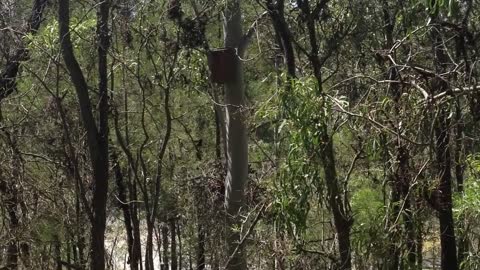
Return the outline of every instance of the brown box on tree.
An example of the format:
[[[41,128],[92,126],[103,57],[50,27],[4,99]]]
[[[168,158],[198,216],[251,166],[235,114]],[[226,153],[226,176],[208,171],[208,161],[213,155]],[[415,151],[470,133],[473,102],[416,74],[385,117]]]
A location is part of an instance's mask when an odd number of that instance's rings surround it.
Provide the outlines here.
[[[220,49],[211,50],[208,55],[208,60],[209,68],[211,73],[210,78],[212,82],[219,83],[223,83],[221,84],[232,82],[235,80],[235,75],[238,64],[237,65],[238,57],[234,48],[224,48]]]

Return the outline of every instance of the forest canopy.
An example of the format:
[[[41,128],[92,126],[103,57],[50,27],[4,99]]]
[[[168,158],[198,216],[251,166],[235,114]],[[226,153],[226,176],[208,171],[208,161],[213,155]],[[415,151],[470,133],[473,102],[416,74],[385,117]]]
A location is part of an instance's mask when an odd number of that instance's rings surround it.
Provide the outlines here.
[[[137,270],[356,269],[408,270],[437,269],[447,270],[480,269],[480,129],[480,95],[478,55],[480,51],[480,2],[472,0],[336,0],[76,0],[2,0],[0,6],[0,270],[45,269]]]

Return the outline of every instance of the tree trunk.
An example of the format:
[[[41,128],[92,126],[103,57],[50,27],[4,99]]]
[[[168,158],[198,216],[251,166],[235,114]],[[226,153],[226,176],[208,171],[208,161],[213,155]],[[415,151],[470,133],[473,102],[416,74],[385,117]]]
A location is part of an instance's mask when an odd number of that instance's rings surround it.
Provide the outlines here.
[[[241,233],[234,228],[241,225],[239,213],[244,204],[244,189],[248,175],[248,150],[246,120],[245,95],[245,91],[243,75],[243,70],[241,61],[237,58],[233,64],[235,72],[233,81],[226,84],[225,91],[225,104],[227,104],[226,125],[227,151],[227,175],[225,181],[225,207],[227,215],[227,258],[233,256],[226,268],[229,270],[243,270],[247,269],[247,264],[244,250],[241,246],[236,253],[235,251],[240,241]],[[238,51],[245,49],[240,47],[243,35],[241,23],[242,19],[240,1],[238,0],[228,0],[226,4],[225,15],[225,47],[230,48],[237,48]]]
[[[10,234],[6,252],[6,269],[11,270],[19,269],[19,257],[20,251],[19,246],[20,246],[18,238],[21,234],[21,208],[20,206],[22,189],[21,191],[22,168],[23,167],[21,154],[17,146],[16,135],[11,135],[8,131],[4,130],[6,144],[10,149],[13,154],[11,161],[11,175],[8,177],[11,179],[6,181],[0,178],[0,191],[5,196],[4,203],[8,217],[6,218]]]
[[[394,170],[391,183],[392,195],[392,199],[391,204],[393,205],[392,218],[393,222],[397,222],[397,216],[403,215],[405,233],[392,235],[393,245],[392,251],[389,259],[393,262],[390,269],[398,269],[400,260],[400,251],[396,246],[396,240],[400,240],[398,236],[406,238],[407,258],[409,268],[413,267],[416,263],[417,250],[416,245],[414,217],[411,207],[410,189],[411,179],[409,166],[410,154],[408,147],[401,137],[395,138],[395,150],[396,154]],[[404,132],[400,124],[404,116],[404,112],[401,107],[401,98],[403,91],[401,84],[394,82],[400,79],[400,75],[397,67],[393,66],[388,68],[387,78],[390,82],[388,86],[388,90],[394,102],[394,107],[395,115],[399,118],[396,122],[396,128],[400,134]],[[398,8],[390,7],[388,1],[383,1],[383,16],[385,32],[385,50],[390,51],[394,45],[394,35],[395,25]],[[395,59],[395,53],[391,56]],[[391,226],[397,226],[397,224],[391,224]],[[403,207],[398,206],[402,203]]]
[[[109,45],[109,38],[108,21],[110,5],[108,1],[101,1],[97,4],[99,6],[97,24],[98,46],[99,100],[98,104],[99,116],[99,123],[98,128],[93,114],[91,102],[89,94],[89,89],[82,71],[75,57],[70,36],[70,13],[69,0],[59,0],[58,7],[59,38],[61,42],[62,55],[73,84],[75,88],[80,106],[80,111],[83,124],[87,134],[87,142],[89,150],[91,165],[93,169],[93,187],[92,210],[88,215],[92,224],[91,230],[90,265],[92,270],[105,270],[105,247],[104,242],[106,222],[106,207],[108,187],[108,172],[109,168],[108,149],[108,115],[109,111],[107,87],[108,83],[107,64],[107,53]]]
[[[109,30],[108,26],[110,3],[108,0],[96,0],[99,7],[97,14],[98,62],[99,84],[99,126],[97,134],[98,148],[98,157],[93,165],[94,171],[94,186],[92,204],[94,215],[94,222],[92,228],[91,269],[100,270],[105,269],[105,250],[104,241],[106,225],[106,209],[108,189],[108,173],[109,169],[108,150],[108,117],[109,113],[108,96],[108,68],[107,57],[109,45]]]
[[[351,228],[353,221],[351,215],[347,209],[346,201],[347,199],[341,193],[338,186],[338,180],[336,170],[333,148],[333,139],[326,134],[327,130],[323,130],[324,136],[323,141],[325,144],[324,148],[321,153],[324,170],[326,184],[327,184],[328,201],[333,215],[334,226],[338,236],[338,247],[340,255],[340,264],[338,269],[351,269],[351,257],[350,234]]]
[[[436,128],[437,154],[437,165],[440,169],[440,185],[438,189],[440,196],[439,218],[440,224],[441,259],[441,264],[442,270],[454,270],[458,269],[455,235],[452,208],[451,174],[450,171],[450,151],[448,146],[449,142],[447,113],[443,108],[439,116],[439,123],[437,123],[438,127]]]
[[[145,255],[145,269],[148,270],[154,270],[153,250],[153,236],[154,224],[152,224],[148,219],[147,221],[147,234],[146,238]]]
[[[175,219],[171,219],[169,220],[170,234],[171,243],[170,246],[171,268],[169,269],[173,270],[177,270],[178,268],[177,248],[177,244],[176,240],[177,236],[176,229],[176,223]]]
[[[28,50],[23,43],[15,52],[13,56],[9,57],[5,67],[0,75],[0,102],[5,98],[12,94],[16,88],[16,81],[20,66],[21,62],[28,60],[29,57]],[[34,0],[34,2],[31,15],[27,23],[27,28],[24,35],[31,34],[36,34],[43,20],[44,11],[48,3],[48,0]]]
[[[205,268],[205,247],[206,235],[203,224],[202,225],[200,219],[197,223],[197,235],[198,239],[197,246],[197,257],[196,270],[204,270]]]
[[[458,99],[456,106],[456,115],[455,119],[456,123],[455,136],[455,175],[457,187],[457,191],[460,196],[464,197],[464,163],[463,161],[465,156],[464,151],[464,146],[463,133],[464,125],[462,122],[462,114],[460,105],[460,101]],[[460,266],[465,258],[468,251],[468,233],[464,231],[465,227],[464,217],[460,215],[458,223],[458,228],[461,233],[458,240],[458,262]]]
[[[17,196],[16,191],[11,191],[10,198],[6,201],[5,205],[7,209],[9,222],[9,230],[15,235],[11,236],[12,240],[10,240],[7,247],[6,266],[7,270],[14,270],[18,269],[18,255],[19,251],[15,233],[18,229],[19,222],[17,216]]]
[[[338,240],[338,249],[340,256],[340,260],[338,269],[351,269],[351,256],[350,233],[353,222],[353,218],[349,209],[348,195],[344,195],[341,191],[335,163],[335,155],[333,145],[333,137],[328,134],[328,128],[326,123],[318,123],[320,137],[319,138],[323,145],[317,154],[323,166],[327,191],[327,198],[328,204],[333,215],[333,221]],[[317,85],[316,91],[319,96],[324,95],[323,91],[322,68],[319,56],[319,47],[318,43],[315,19],[310,10],[310,4],[308,0],[304,0],[299,7],[306,18],[306,25],[310,47],[309,59]],[[328,0],[320,2],[319,10],[323,9],[327,5]]]
[[[62,265],[61,250],[61,246],[60,237],[57,235],[55,235],[54,247],[55,251],[55,258],[56,270],[62,270]]]
[[[450,142],[450,137],[449,133],[450,123],[447,110],[441,103],[437,117],[434,121],[436,164],[435,163],[438,172],[439,184],[437,192],[438,196],[438,201],[437,208],[439,216],[440,228],[441,260],[441,266],[442,270],[458,270],[457,252],[452,207],[452,188]],[[436,74],[442,74],[447,70],[447,66],[449,59],[444,49],[444,44],[438,28],[432,27],[430,31],[433,43],[434,63]],[[431,87],[433,94],[447,91],[450,87],[446,81],[438,77],[431,78]],[[437,14],[431,16],[431,21],[434,25],[438,23]]]
[[[168,236],[168,228],[165,224],[161,229],[161,234],[163,250],[163,258],[161,268],[163,270],[168,270],[169,268],[169,254],[168,249],[169,245]]]
[[[138,208],[136,204],[132,202],[131,209],[132,227],[133,231],[133,235],[134,239],[133,238],[132,255],[131,264],[139,265],[140,270],[142,270],[143,266],[141,262],[142,252],[141,248],[140,227],[140,222],[138,218]],[[137,202],[137,192],[135,180],[130,182],[129,189],[130,200],[133,202]]]
[[[121,170],[120,166],[118,162],[118,157],[114,151],[112,154],[113,169],[115,176],[118,192],[118,203],[119,207],[122,211],[124,220],[125,231],[127,238],[127,246],[128,258],[127,262],[130,266],[130,270],[138,270],[138,265],[136,261],[132,262],[133,255],[134,251],[133,249],[134,245],[134,240],[130,207],[130,203],[128,202],[127,191],[124,182],[123,174]]]
[[[178,269],[181,270],[183,269],[183,247],[182,234],[180,222],[177,222],[176,226],[177,230],[178,244]]]

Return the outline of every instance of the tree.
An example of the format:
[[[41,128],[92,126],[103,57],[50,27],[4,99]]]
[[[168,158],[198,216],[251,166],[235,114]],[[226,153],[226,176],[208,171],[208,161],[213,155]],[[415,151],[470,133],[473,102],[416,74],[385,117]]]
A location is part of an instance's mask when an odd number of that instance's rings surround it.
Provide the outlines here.
[[[240,225],[241,227],[240,212],[244,204],[244,191],[248,175],[248,144],[247,140],[246,115],[245,90],[243,74],[243,69],[239,53],[233,63],[233,68],[234,72],[231,82],[226,83],[225,90],[226,118],[225,121],[226,128],[227,170],[227,175],[225,181],[225,205],[227,216],[227,238],[228,254],[231,254],[231,259],[228,259],[226,268],[230,270],[235,270],[248,269],[243,247],[237,248],[240,244],[241,234]],[[225,19],[225,48],[235,48],[238,53],[242,51],[242,40],[243,34],[241,21],[242,15],[241,10],[240,1],[236,0],[227,1],[224,15]]]
[[[91,246],[90,250],[91,258],[91,269],[101,270],[105,268],[105,245],[106,211],[109,171],[108,134],[108,116],[109,112],[108,93],[107,55],[109,43],[109,37],[108,22],[110,5],[108,1],[102,1],[97,4],[99,8],[97,22],[98,48],[99,106],[98,126],[93,113],[88,85],[74,53],[70,35],[70,6],[68,0],[60,0],[58,8],[59,36],[61,44],[63,57],[76,91],[80,106],[80,111],[84,127],[87,133],[87,142],[89,150],[91,165],[93,169],[93,193],[92,206],[85,206],[91,223]]]

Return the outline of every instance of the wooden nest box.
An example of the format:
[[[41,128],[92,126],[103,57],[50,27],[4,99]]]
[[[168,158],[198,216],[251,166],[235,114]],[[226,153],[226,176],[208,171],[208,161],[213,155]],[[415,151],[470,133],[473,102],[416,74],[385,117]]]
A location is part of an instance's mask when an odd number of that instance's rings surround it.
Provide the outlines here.
[[[210,78],[212,82],[219,83],[223,84],[233,82],[235,79],[238,66],[238,57],[234,48],[223,48],[219,49],[215,49],[208,52],[208,60],[209,68],[211,73]]]

